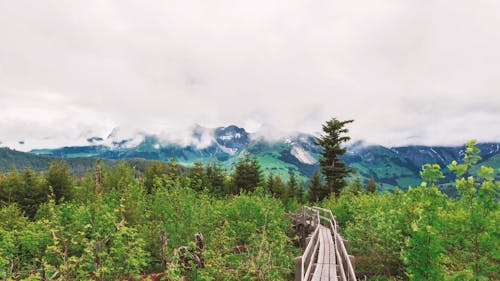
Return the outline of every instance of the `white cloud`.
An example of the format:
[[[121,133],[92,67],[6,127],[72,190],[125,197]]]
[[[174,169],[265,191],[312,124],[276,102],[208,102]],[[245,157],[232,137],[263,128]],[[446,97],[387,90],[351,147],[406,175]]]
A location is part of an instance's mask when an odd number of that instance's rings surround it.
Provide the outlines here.
[[[236,124],[272,134],[296,131],[318,132],[322,122],[333,116],[356,119],[350,130],[354,138],[389,145],[412,143],[435,144],[461,143],[470,138],[500,141],[495,125],[500,124],[499,78],[500,50],[500,2],[492,0],[478,2],[389,0],[321,1],[159,1],[155,2],[129,1],[0,1],[0,142],[13,144],[23,140],[45,146],[42,140],[52,139],[51,145],[74,144],[83,135],[106,135],[116,125],[128,131],[159,132],[179,132],[195,123],[210,127]]]

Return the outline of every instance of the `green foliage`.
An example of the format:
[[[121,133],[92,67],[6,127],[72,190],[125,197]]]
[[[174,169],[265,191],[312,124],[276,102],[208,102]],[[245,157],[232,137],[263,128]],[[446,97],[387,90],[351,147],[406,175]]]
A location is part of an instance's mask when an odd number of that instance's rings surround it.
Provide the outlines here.
[[[445,195],[440,192],[435,186],[429,188],[423,187],[412,189],[407,193],[409,204],[411,208],[407,218],[410,222],[410,229],[409,234],[406,238],[406,247],[403,253],[403,260],[406,266],[407,275],[414,280],[442,280],[444,275],[444,268],[442,264],[442,256],[445,252],[441,231],[442,223],[443,219],[440,212],[446,206]]]
[[[138,278],[140,274],[161,273],[170,280],[289,280],[293,277],[294,257],[301,254],[286,235],[291,227],[286,211],[299,207],[302,185],[292,172],[287,183],[271,172],[262,183],[257,161],[247,156],[241,160],[239,174],[233,173],[230,179],[218,164],[198,164],[190,170],[184,170],[173,160],[150,169],[143,178],[127,165],[119,164],[103,172],[105,192],[96,198],[94,173],[73,180],[60,166],[53,169],[52,183],[61,183],[59,202],[49,190],[49,178],[30,170],[0,174],[0,280],[112,280]],[[366,275],[373,280],[499,280],[500,214],[498,203],[500,185],[498,171],[486,166],[476,167],[478,151],[471,142],[467,149],[464,162],[451,164],[457,175],[456,184],[458,198],[449,198],[435,187],[442,175],[438,165],[424,165],[422,169],[423,184],[404,192],[396,189],[394,193],[379,193],[363,192],[361,178],[354,178],[340,195],[334,196],[322,182],[320,174],[316,173],[309,183],[308,198],[314,202],[326,197],[320,204],[333,210],[339,222],[341,231],[349,241],[351,253],[356,256],[356,270],[359,279]],[[180,261],[179,247],[184,246],[194,249],[194,235],[200,231],[205,236],[204,268],[184,268]]]
[[[388,193],[362,193],[356,194],[349,192],[343,192],[339,198],[330,197],[322,203],[331,208],[341,224],[341,233],[348,239],[350,247],[350,254],[356,255],[356,271],[360,280],[363,275],[390,276],[401,275],[404,270],[404,265],[400,258],[404,244],[402,227],[404,223],[401,216],[401,210],[392,208],[395,205],[401,203],[401,194],[395,195]]]
[[[476,280],[487,279],[499,279],[500,266],[498,262],[500,259],[500,227],[499,223],[500,219],[500,210],[498,205],[500,181],[495,180],[496,176],[493,169],[489,167],[481,166],[476,177],[472,176],[462,177],[470,172],[470,167],[479,161],[479,149],[474,146],[475,141],[467,143],[466,154],[464,158],[464,164],[451,164],[455,167],[463,167],[455,170],[457,176],[456,183],[456,187],[460,196],[455,205],[454,223],[450,226],[454,228],[451,239],[458,241],[464,246],[454,252],[457,259],[457,265],[461,267],[460,275],[470,276],[470,279]],[[467,233],[466,237],[456,236],[458,230]]]
[[[254,193],[249,195],[240,195],[231,199],[225,204],[218,207],[220,212],[219,221],[215,231],[221,235],[222,239],[212,240],[208,245],[207,271],[202,273],[205,277],[217,280],[288,280],[292,273],[293,263],[293,258],[296,254],[286,234],[290,226],[282,204],[270,197],[262,194],[263,190],[258,190]]]
[[[51,163],[49,169],[46,180],[48,184],[53,190],[56,202],[60,202],[64,198],[67,200],[71,198],[71,191],[73,184],[73,180],[67,164],[64,160],[56,160]]]
[[[366,185],[366,191],[370,193],[374,193],[377,189],[377,184],[375,180],[373,175],[372,175]]]
[[[300,204],[304,202],[304,191],[303,184],[297,180],[296,174],[293,172],[291,172],[290,175],[287,185],[286,190],[287,188],[287,201],[289,197],[290,198],[297,200]]]
[[[441,167],[437,164],[425,164],[422,168],[420,175],[425,182],[432,184],[436,184],[438,183],[440,179],[444,178],[444,177],[441,171]]]
[[[269,172],[266,182],[266,187],[268,192],[273,196],[277,198],[283,198],[286,187],[279,176],[275,176],[272,172],[270,174]]]
[[[236,194],[242,191],[253,191],[256,187],[260,185],[261,181],[261,175],[260,166],[255,156],[251,158],[248,154],[238,160],[236,164],[234,172],[232,175],[233,185],[232,192]]]
[[[70,200],[56,201],[52,194],[36,209],[36,215],[29,220],[15,203],[0,208],[0,280],[112,280],[138,278],[140,274],[162,272],[171,280],[187,279],[220,280],[288,280],[293,274],[293,257],[299,254],[286,235],[291,226],[280,198],[274,198],[260,187],[256,187],[254,191],[228,197],[224,192],[226,174],[218,165],[205,168],[201,163],[185,174],[173,160],[160,175],[154,175],[150,194],[143,179],[135,179],[133,171],[123,163],[109,170],[103,169],[103,193],[97,197],[92,193],[95,186],[94,175],[90,174],[76,181],[77,185],[71,191],[73,195]],[[205,238],[204,268],[185,269],[181,264],[178,250],[180,246],[194,247],[193,242],[194,233],[202,232]],[[29,171],[22,174],[14,173],[0,176],[0,183],[10,183],[2,190],[15,190],[26,183],[46,182],[44,177]],[[250,168],[258,171],[257,163],[250,159]],[[9,192],[7,197],[16,202],[20,200],[11,196],[16,192]],[[203,181],[203,189],[197,183],[197,179]],[[292,182],[293,190],[300,184]]]
[[[144,185],[148,193],[152,193],[154,186],[155,179],[160,177],[165,174],[166,174],[166,165],[163,163],[159,161],[153,161],[149,167],[146,170],[143,177],[144,181]]]
[[[21,174],[15,170],[5,175],[0,176],[0,203],[2,202],[8,204],[15,202],[27,216],[32,218],[35,214],[40,204],[41,204],[47,200],[48,186],[43,174],[38,175],[36,172],[30,169],[27,169]]]
[[[329,189],[328,188],[322,181],[321,176],[319,172],[315,172],[313,176],[310,181],[309,187],[308,194],[309,201],[313,202],[317,202],[323,198],[327,197],[329,193]]]
[[[359,278],[365,275],[374,280],[381,278],[391,278],[417,280],[499,280],[500,240],[500,231],[499,188],[498,171],[484,166],[477,171],[477,176],[471,176],[473,166],[477,163],[479,150],[474,146],[474,142],[468,142],[463,164],[454,163],[450,164],[457,175],[455,186],[460,198],[450,198],[441,192],[435,185],[442,176],[439,165],[424,165],[421,172],[424,181],[420,186],[411,188],[406,192],[397,190],[393,193],[360,193],[356,195],[352,192],[343,192],[340,197],[331,197],[323,201],[323,206],[331,209],[338,219],[343,232],[350,243],[352,252],[356,257],[356,270]]]
[[[335,117],[323,124],[323,129],[324,135],[316,139],[316,144],[323,148],[320,159],[319,160],[322,172],[326,179],[329,191],[339,195],[341,190],[346,186],[345,178],[350,172],[345,163],[340,160],[346,151],[346,148],[341,146],[351,139],[347,134],[348,130],[345,126],[353,122],[353,120],[338,121]],[[319,199],[323,199],[325,197],[319,197]]]
[[[362,192],[363,185],[362,180],[359,176],[356,176],[348,182],[346,188],[342,191],[344,192],[348,192],[352,193],[356,195]]]
[[[117,165],[110,170],[104,170],[103,177],[103,191],[108,192],[111,190],[116,189],[120,190],[124,188],[130,184],[134,179],[132,175],[132,169],[124,161],[120,161]]]
[[[220,163],[217,162],[206,165],[205,170],[206,175],[208,182],[209,189],[211,194],[218,196],[222,196],[224,194],[227,184],[227,175],[225,171],[222,167]]]
[[[193,167],[189,170],[189,187],[196,191],[201,191],[204,189],[210,189],[210,185],[208,177],[205,171],[205,169],[203,163],[199,162],[195,162]]]

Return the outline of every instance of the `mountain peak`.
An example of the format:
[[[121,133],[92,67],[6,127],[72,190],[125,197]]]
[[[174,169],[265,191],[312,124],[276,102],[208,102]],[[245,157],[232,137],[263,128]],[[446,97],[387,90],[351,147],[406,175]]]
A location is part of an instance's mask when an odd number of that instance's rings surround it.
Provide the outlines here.
[[[226,127],[220,127],[215,129],[215,139],[218,144],[227,148],[234,149],[239,149],[244,146],[246,146],[250,142],[249,135],[244,128],[241,128],[234,125],[231,125]]]

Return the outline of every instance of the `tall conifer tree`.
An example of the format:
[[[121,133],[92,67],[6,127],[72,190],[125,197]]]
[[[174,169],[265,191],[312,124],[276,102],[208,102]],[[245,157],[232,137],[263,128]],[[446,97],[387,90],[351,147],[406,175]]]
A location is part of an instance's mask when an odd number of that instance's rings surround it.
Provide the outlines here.
[[[350,140],[350,137],[347,135],[348,129],[344,127],[355,120],[350,120],[340,121],[335,118],[332,118],[323,125],[323,135],[316,139],[316,144],[323,148],[319,162],[320,162],[321,170],[326,179],[330,193],[333,192],[337,195],[339,195],[341,190],[346,186],[345,177],[351,172],[344,162],[341,161],[341,158],[346,151],[346,149],[343,144]]]

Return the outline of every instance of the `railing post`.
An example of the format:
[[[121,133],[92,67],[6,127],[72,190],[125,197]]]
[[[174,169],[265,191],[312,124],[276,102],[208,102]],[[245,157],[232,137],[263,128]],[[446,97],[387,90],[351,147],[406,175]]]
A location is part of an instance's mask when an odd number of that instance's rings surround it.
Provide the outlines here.
[[[295,258],[295,281],[303,281],[303,269],[302,260],[302,256],[300,256]]]
[[[355,256],[353,255],[349,255],[348,257],[351,263],[353,269],[355,272]]]
[[[349,252],[349,244],[348,240],[347,240],[342,237],[341,239],[343,240],[343,243],[347,252]]]

